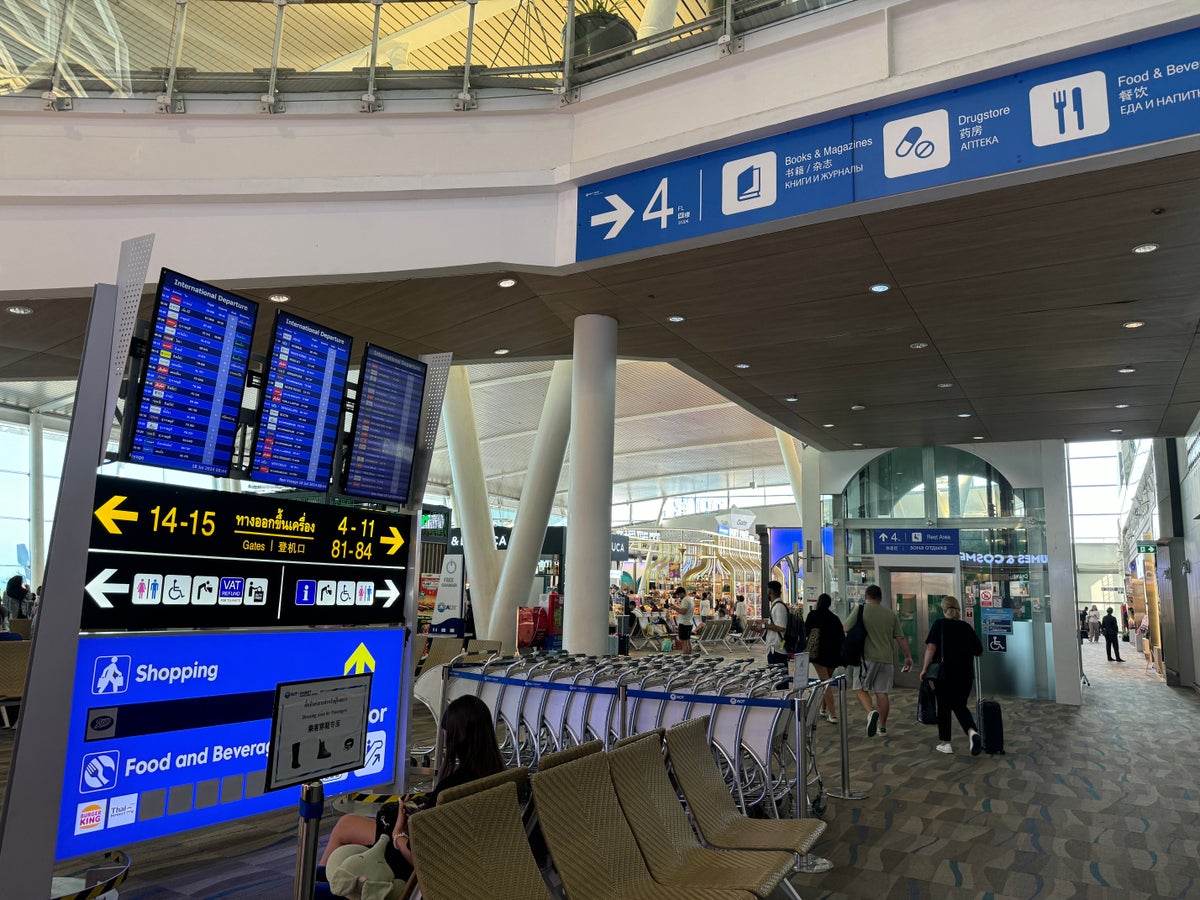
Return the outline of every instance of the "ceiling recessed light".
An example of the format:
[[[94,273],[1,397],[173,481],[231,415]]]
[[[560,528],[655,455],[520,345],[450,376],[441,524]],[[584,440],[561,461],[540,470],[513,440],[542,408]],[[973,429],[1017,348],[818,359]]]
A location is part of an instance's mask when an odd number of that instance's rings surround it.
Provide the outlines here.
[[[955,385],[951,382],[943,382],[936,385],[939,389],[946,389],[951,388]]]
[[[917,341],[909,344],[910,349],[917,350],[925,349],[929,346],[927,342],[921,342]]]
[[[1124,409],[1129,408],[1130,404],[1126,403],[1117,403],[1114,408],[1119,409]]]
[[[493,351],[493,355],[501,356],[508,355],[511,351],[507,348],[498,348]]]
[[[1112,428],[1114,429],[1110,429],[1110,433],[1116,434],[1120,434],[1123,433],[1123,429],[1119,428]]]
[[[859,404],[855,404],[851,406],[851,411],[862,411],[866,409],[865,405]]]
[[[862,447],[864,443],[860,442],[853,442],[852,446],[857,447]]]
[[[1146,254],[1151,253],[1159,249],[1159,244],[1151,242],[1148,242],[1137,245],[1132,248],[1132,252],[1135,254]]]
[[[971,413],[963,412],[965,413],[960,413],[956,415],[958,416],[956,417],[965,419],[966,418],[970,418],[972,414]]]
[[[750,368],[750,364],[742,362],[735,364],[735,368],[740,369],[746,369]]]
[[[15,305],[7,307],[7,312],[14,315],[20,315],[20,316],[32,314],[33,310],[31,307],[20,305]]]
[[[976,435],[971,439],[978,441],[984,440],[984,436],[980,435]]]
[[[290,301],[290,295],[279,293],[273,293],[268,296],[269,301],[278,304],[286,303]]]
[[[798,397],[795,395],[791,395],[785,398],[786,402],[793,403],[798,401]]]
[[[890,290],[890,285],[883,283],[877,283],[870,286],[870,291],[877,293],[883,293]]]
[[[513,287],[517,284],[517,280],[512,277],[505,277],[498,280],[497,285],[501,288],[509,288]]]
[[[1123,366],[1116,371],[1121,374],[1131,374],[1136,372],[1136,368],[1129,366]]]
[[[1144,321],[1133,320],[1122,323],[1122,327],[1129,330],[1140,328],[1146,325]]]
[[[677,315],[672,316],[668,317],[668,321],[672,323],[681,323],[685,321],[685,317]]]
[[[835,427],[834,423],[826,423],[821,427],[827,428],[831,428]]]

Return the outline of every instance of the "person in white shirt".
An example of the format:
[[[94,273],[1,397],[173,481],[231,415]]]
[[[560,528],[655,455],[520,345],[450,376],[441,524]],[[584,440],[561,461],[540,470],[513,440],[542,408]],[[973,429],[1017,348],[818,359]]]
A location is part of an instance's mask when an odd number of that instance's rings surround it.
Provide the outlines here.
[[[788,654],[783,651],[783,638],[786,633],[789,613],[787,605],[782,600],[782,584],[773,580],[768,583],[768,598],[769,610],[768,617],[764,618],[764,627],[765,631],[764,642],[767,652],[766,665],[787,664],[789,660]]]
[[[712,614],[712,607],[709,592],[704,592],[700,600],[699,609],[700,621],[702,625]]]
[[[690,641],[693,627],[695,606],[694,602],[683,587],[678,587],[674,593],[674,597],[679,607],[679,611],[676,622],[681,650],[684,654],[691,654],[691,648]]]

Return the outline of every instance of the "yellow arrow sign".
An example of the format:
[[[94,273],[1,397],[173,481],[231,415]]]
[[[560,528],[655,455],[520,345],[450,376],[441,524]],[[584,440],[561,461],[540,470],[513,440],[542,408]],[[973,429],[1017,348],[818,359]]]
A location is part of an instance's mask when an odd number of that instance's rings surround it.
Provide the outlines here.
[[[385,545],[390,545],[390,549],[387,550],[387,555],[392,555],[396,553],[404,543],[404,538],[395,526],[389,526],[390,535],[381,535],[380,542]]]
[[[349,675],[352,671],[356,674],[362,674],[368,671],[374,672],[376,664],[374,658],[363,643],[359,643],[357,647],[345,662],[344,674]]]
[[[139,515],[136,511],[122,510],[117,507],[128,498],[125,496],[115,495],[94,511],[94,514],[106,530],[111,534],[122,534],[121,530],[116,523],[120,521],[128,521],[137,522]]]

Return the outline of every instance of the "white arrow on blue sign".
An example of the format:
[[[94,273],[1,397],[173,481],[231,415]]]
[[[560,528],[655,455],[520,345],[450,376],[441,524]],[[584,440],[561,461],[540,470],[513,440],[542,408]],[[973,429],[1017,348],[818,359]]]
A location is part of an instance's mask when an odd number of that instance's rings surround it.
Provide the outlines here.
[[[604,240],[609,240],[618,236],[633,214],[634,209],[617,194],[609,194],[604,198],[613,208],[609,211],[597,214],[591,216],[591,223],[593,227],[607,224],[612,225],[604,236]]]

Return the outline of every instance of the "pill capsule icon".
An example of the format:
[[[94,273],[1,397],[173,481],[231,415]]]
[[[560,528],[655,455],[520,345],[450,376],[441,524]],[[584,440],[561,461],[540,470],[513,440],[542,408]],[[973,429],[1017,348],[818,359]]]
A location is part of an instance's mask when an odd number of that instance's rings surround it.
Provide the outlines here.
[[[922,140],[923,132],[920,126],[913,126],[906,133],[893,152],[898,157],[903,158],[915,153],[918,158],[924,159],[932,155],[935,149],[934,144],[928,140]]]

